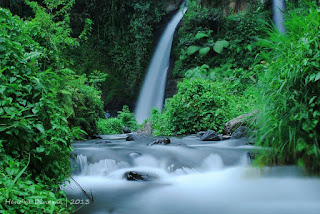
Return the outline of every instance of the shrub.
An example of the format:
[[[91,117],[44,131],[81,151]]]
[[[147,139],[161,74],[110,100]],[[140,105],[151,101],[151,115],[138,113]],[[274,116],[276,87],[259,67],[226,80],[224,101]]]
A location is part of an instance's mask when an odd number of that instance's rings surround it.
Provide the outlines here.
[[[29,163],[25,162],[19,162],[10,156],[5,154],[1,140],[0,143],[0,159],[1,157],[0,167],[5,171],[1,171],[0,190],[0,210],[4,211],[4,213],[70,213],[72,207],[65,198],[66,196],[64,192],[59,190],[59,186],[53,183],[48,191],[48,186],[40,182],[34,182],[30,174],[24,172]],[[48,202],[52,202],[49,205]]]
[[[173,133],[181,134],[192,133],[202,130],[212,129],[219,132],[222,130],[224,123],[233,117],[235,111],[230,108],[233,101],[229,96],[230,95],[225,89],[222,83],[215,81],[211,81],[204,79],[183,79],[185,80],[178,85],[178,93],[172,98],[167,99],[166,101],[164,110],[160,118],[155,111],[153,112],[152,121],[159,121],[158,123],[170,124],[165,131],[164,134]],[[153,124],[154,127],[164,127],[161,125],[157,124]]]
[[[97,133],[97,127],[96,122],[99,118],[103,116],[103,103],[101,99],[101,91],[98,90],[96,84],[98,83],[95,79],[99,77],[99,74],[90,75],[89,78],[85,75],[80,75],[82,76],[75,75],[73,71],[66,69],[64,70],[67,74],[64,89],[60,91],[60,95],[68,114],[68,122],[70,127],[80,127],[87,135],[91,136]],[[103,80],[105,77],[103,75]]]
[[[59,190],[59,186],[69,177],[70,169],[70,163],[71,143],[74,138],[78,138],[83,132],[79,127],[72,125],[67,121],[71,110],[76,102],[71,100],[71,87],[89,91],[93,94],[98,94],[91,88],[87,88],[85,82],[81,82],[81,78],[76,77],[64,67],[61,51],[68,45],[77,45],[77,41],[69,36],[68,19],[65,14],[73,1],[63,1],[55,2],[44,1],[45,5],[57,12],[60,21],[55,22],[56,18],[54,14],[46,13],[46,9],[34,2],[27,1],[35,13],[35,18],[29,21],[24,21],[13,15],[7,10],[0,8],[0,143],[0,167],[0,173],[2,178],[0,184],[0,193],[7,191],[5,195],[1,194],[1,207],[11,213],[32,213],[36,212],[45,213],[57,213],[65,211],[65,203],[56,203],[62,200],[66,200],[65,195]],[[31,204],[14,204],[8,205],[4,199],[24,199],[24,197],[32,199],[41,199],[45,201],[51,201],[52,205],[46,207],[41,205],[37,208]],[[79,100],[86,105],[92,105],[91,100],[99,105],[96,97],[89,97],[87,92],[85,98]],[[76,86],[68,85],[73,77],[78,80]],[[55,10],[60,4],[64,5],[61,10]]]
[[[122,111],[119,111],[118,114],[117,118],[121,121],[121,123],[124,127],[128,127],[131,131],[133,131],[137,130],[138,126],[138,125],[133,113],[131,113],[128,106],[123,106],[123,107]]]
[[[99,119],[97,123],[98,133],[101,134],[116,134],[123,133],[123,124],[122,124],[120,119],[116,118],[110,118],[108,119]]]
[[[134,114],[130,112],[129,107],[127,106],[123,106],[123,110],[118,112],[118,116],[116,118],[100,119],[99,120],[97,124],[99,134],[119,134],[123,133],[124,126],[125,127],[126,127],[133,131],[137,130],[138,126],[137,122],[134,117]]]
[[[316,4],[310,3],[306,8],[293,10],[287,14],[285,25],[287,29],[286,34],[281,34],[277,32],[270,32],[270,37],[260,44],[265,48],[265,58],[268,63],[264,66],[265,71],[260,79],[258,84],[260,92],[257,96],[259,100],[260,105],[256,107],[259,111],[259,116],[256,123],[257,131],[255,136],[257,145],[269,146],[273,148],[271,156],[265,156],[260,159],[268,163],[275,164],[293,164],[298,163],[306,167],[311,172],[319,172],[320,166],[319,156],[320,130],[320,124],[319,120],[320,112],[320,98],[319,94],[320,82],[319,61],[320,43],[319,39],[320,21],[320,15]]]

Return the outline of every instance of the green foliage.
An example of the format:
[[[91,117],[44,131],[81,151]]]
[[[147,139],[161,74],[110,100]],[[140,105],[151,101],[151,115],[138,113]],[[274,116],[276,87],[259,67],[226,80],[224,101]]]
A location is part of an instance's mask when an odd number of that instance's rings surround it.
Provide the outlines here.
[[[201,47],[192,45],[193,46],[188,47],[188,49],[186,51],[187,55],[192,55],[198,51]]]
[[[65,90],[60,91],[60,96],[64,102],[64,106],[67,111],[68,115],[68,120],[69,126],[74,127],[80,127],[84,131],[90,136],[96,133],[97,129],[96,122],[98,118],[103,116],[103,103],[100,96],[102,94],[96,89],[98,83],[104,80],[105,76],[96,71],[96,73],[91,74],[88,79],[85,75],[77,76],[70,70],[64,69],[69,73],[64,83],[65,85]]]
[[[256,46],[257,39],[265,36],[265,28],[270,13],[264,5],[260,5],[260,7],[254,7],[249,11],[224,17],[221,12],[221,8],[206,7],[202,7],[194,1],[190,1],[190,4],[179,29],[177,39],[173,48],[173,53],[177,58],[173,72],[173,77],[183,77],[186,71],[199,65],[206,64],[213,68],[225,64],[230,64],[234,68],[242,68],[247,70],[255,61],[256,57],[259,53],[259,49]]]
[[[70,213],[72,207],[66,199],[65,193],[62,191],[58,191],[60,186],[52,184],[49,191],[47,185],[45,185],[41,182],[34,182],[31,176],[24,171],[28,165],[25,159],[18,162],[17,160],[4,153],[4,149],[0,141],[0,155],[1,159],[0,166],[1,170],[0,172],[1,176],[0,185],[0,209],[5,213]],[[54,189],[58,190],[53,192]]]
[[[65,68],[62,52],[67,46],[79,44],[70,35],[71,30],[68,26],[68,12],[74,1],[44,1],[43,7],[35,2],[27,1],[35,13],[35,17],[27,22],[13,15],[7,10],[0,8],[0,127],[0,145],[1,165],[0,170],[1,176],[0,189],[1,193],[7,190],[6,194],[1,194],[1,207],[9,213],[19,212],[24,213],[52,213],[67,212],[65,204],[57,202],[66,201],[65,195],[59,191],[59,187],[70,174],[70,163],[71,143],[74,138],[78,138],[85,132],[77,125],[78,118],[74,119],[74,123],[70,120],[74,113],[82,114],[85,119],[96,120],[102,106],[97,89],[93,85],[96,80],[91,80],[83,76],[75,76],[70,70]],[[50,201],[52,205],[18,204],[6,204],[4,199],[19,200],[28,199],[32,200],[41,199],[46,202]],[[95,113],[88,112],[89,104]]]
[[[107,119],[99,119],[97,123],[98,131],[99,134],[118,134],[123,133],[123,124],[122,124],[120,119],[116,118],[109,118]]]
[[[172,98],[167,99],[163,113],[160,116],[157,111],[153,111],[151,118],[153,124],[153,128],[160,134],[165,135],[172,133],[182,134],[189,133],[194,133],[201,130],[211,129],[220,132],[226,122],[234,116],[238,109],[232,109],[233,103],[235,101],[230,98],[230,94],[226,90],[224,84],[217,81],[212,81],[204,79],[195,78],[193,79],[186,79],[178,85],[178,93]],[[164,127],[165,123],[169,126]]]
[[[305,166],[311,173],[319,172],[320,166],[319,158],[320,128],[319,116],[320,102],[319,89],[320,85],[319,76],[320,43],[319,39],[320,21],[319,7],[315,3],[311,3],[306,7],[292,10],[287,15],[285,24],[287,31],[285,35],[274,32],[270,32],[269,38],[260,44],[265,48],[264,57],[268,63],[263,66],[264,71],[259,79],[259,88],[260,94],[256,95],[259,100],[260,105],[256,107],[259,111],[259,115],[256,126],[257,131],[255,135],[257,144],[265,146],[269,146],[273,148],[271,156],[261,159],[268,163],[279,164],[294,164],[298,163]]]
[[[223,41],[218,41],[214,44],[213,49],[213,50],[219,54],[223,51],[223,49],[228,47],[229,46],[229,42],[225,40],[221,40]]]
[[[100,119],[99,120],[97,124],[99,134],[119,134],[123,133],[124,127],[125,127],[129,128],[132,132],[138,129],[138,125],[133,113],[131,113],[128,106],[123,106],[123,107],[122,111],[119,111],[117,116],[116,118]]]
[[[66,53],[70,60],[69,66],[79,74],[88,74],[93,70],[98,70],[109,75],[107,80],[100,85],[103,92],[102,98],[105,102],[105,106],[112,106],[116,109],[121,109],[123,105],[128,105],[135,101],[140,86],[151,57],[156,37],[158,33],[160,24],[163,20],[165,15],[164,7],[164,2],[155,0],[147,1],[139,0],[135,1],[113,0],[108,1],[92,0],[77,0],[74,8],[71,13],[72,23],[74,27],[74,34],[79,35],[83,28],[83,23],[87,17],[93,21],[93,27],[92,32],[87,41],[82,43],[80,47],[73,47]]]
[[[119,110],[117,118],[121,121],[121,123],[124,127],[128,127],[129,129],[133,131],[137,130],[138,126],[138,125],[133,113],[131,113],[128,106],[123,106],[122,112],[121,110],[120,112]]]

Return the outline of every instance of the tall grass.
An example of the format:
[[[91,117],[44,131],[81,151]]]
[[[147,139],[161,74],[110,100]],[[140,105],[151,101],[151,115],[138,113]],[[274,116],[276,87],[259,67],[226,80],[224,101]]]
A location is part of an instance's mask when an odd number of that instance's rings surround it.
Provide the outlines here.
[[[268,39],[261,42],[261,44],[264,49],[264,56],[266,63],[258,84],[259,90],[259,105],[257,106],[259,113],[256,123],[256,130],[255,135],[257,145],[272,147],[272,153],[267,155],[262,155],[259,160],[265,163],[272,164],[298,164],[306,167],[310,173],[320,173],[319,145],[320,141],[320,40],[319,31],[320,33],[320,10],[316,3],[308,3],[307,7],[290,10],[287,14],[285,23],[287,31],[284,35],[272,30],[270,30]]]

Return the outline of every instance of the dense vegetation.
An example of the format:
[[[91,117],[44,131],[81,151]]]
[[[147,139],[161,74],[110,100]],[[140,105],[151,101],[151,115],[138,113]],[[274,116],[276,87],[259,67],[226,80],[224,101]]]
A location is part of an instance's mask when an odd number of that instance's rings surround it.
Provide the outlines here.
[[[96,80],[105,77],[98,73],[94,76],[78,76],[71,70],[66,68],[63,54],[63,50],[70,46],[80,45],[75,38],[70,37],[71,30],[69,26],[68,10],[73,6],[71,1],[62,1],[58,3],[50,1],[44,1],[45,8],[34,2],[25,1],[34,10],[34,18],[27,20],[23,20],[11,14],[8,10],[0,8],[0,89],[1,93],[0,124],[0,153],[1,157],[0,166],[1,179],[0,184],[1,200],[0,209],[12,213],[18,212],[25,213],[55,213],[68,212],[71,206],[66,206],[65,192],[60,191],[59,187],[69,175],[70,169],[70,156],[72,140],[88,134],[96,133],[96,127],[95,122],[102,113],[103,104],[100,98],[100,93],[97,89]],[[83,35],[89,32],[84,31]],[[51,13],[46,12],[56,10]]]
[[[259,69],[261,72],[258,85],[258,94],[256,94],[259,112],[255,126],[257,131],[254,135],[258,145],[268,146],[273,148],[273,152],[271,156],[267,154],[261,157],[261,163],[282,164],[299,164],[314,173],[319,172],[320,166],[320,124],[319,120],[320,112],[320,60],[320,40],[319,36],[320,24],[319,4],[314,3],[300,3],[300,7],[293,7],[296,5],[291,5],[287,14],[285,24],[287,31],[284,35],[274,31],[270,31],[268,37],[259,44],[263,47],[263,57],[267,63]]]
[[[253,86],[257,81],[256,75],[252,68],[254,64],[261,62],[256,57],[261,50],[255,46],[259,38],[263,38],[266,34],[265,29],[270,16],[267,5],[261,5],[260,3],[252,4],[250,9],[246,12],[227,16],[223,15],[221,7],[208,8],[198,4],[194,1],[189,1],[187,14],[186,13],[179,29],[173,52],[176,59],[175,66],[172,73],[173,78],[183,78],[183,81],[178,84],[178,92],[173,98],[167,99],[163,113],[159,114],[155,112],[151,119],[156,133],[160,135],[178,133],[176,134],[195,133],[198,131],[210,129],[221,132],[225,123],[229,120],[244,113],[247,113],[254,102],[250,93],[244,93],[247,89]]]
[[[70,49],[67,54],[70,56],[70,66],[80,74],[87,74],[94,70],[98,70],[108,74],[108,78],[103,82],[102,87],[103,94],[102,98],[105,102],[105,110],[111,110],[115,113],[125,105],[132,107],[139,92],[139,88],[143,80],[144,75],[150,60],[154,45],[155,37],[160,28],[160,22],[164,22],[165,16],[165,1],[155,1],[151,0],[147,1],[142,0],[132,1],[114,0],[110,1],[92,0],[80,0],[75,2],[75,6],[71,13],[71,25],[73,26],[75,34],[79,34],[86,19],[93,20],[93,25],[92,34],[88,36],[88,40],[80,46]]]
[[[97,124],[98,130],[96,131],[100,134],[116,134],[123,133],[127,128],[126,132],[131,131],[135,131],[139,128],[137,122],[134,117],[133,113],[130,112],[128,106],[123,106],[123,107],[122,111],[119,111],[117,117],[109,118],[100,118]]]

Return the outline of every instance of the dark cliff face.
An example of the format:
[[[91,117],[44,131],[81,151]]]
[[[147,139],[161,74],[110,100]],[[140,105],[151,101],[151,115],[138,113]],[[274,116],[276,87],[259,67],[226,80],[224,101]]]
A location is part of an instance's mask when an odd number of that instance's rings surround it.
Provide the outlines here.
[[[181,0],[167,0],[166,2],[165,9],[168,14],[171,13],[171,12],[176,10],[179,9],[180,4],[184,1]]]

